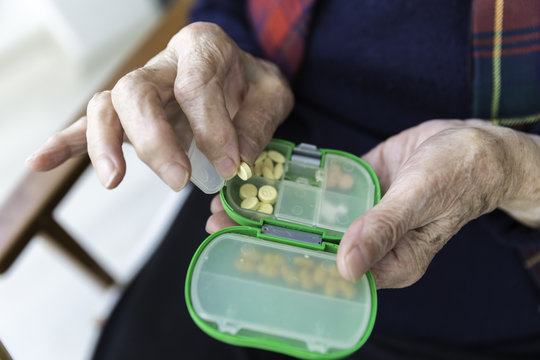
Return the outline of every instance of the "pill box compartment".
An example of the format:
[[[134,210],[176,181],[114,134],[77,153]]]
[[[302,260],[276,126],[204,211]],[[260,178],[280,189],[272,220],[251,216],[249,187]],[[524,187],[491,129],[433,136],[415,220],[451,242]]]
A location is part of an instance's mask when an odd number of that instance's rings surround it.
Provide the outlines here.
[[[193,258],[188,271],[185,290],[188,308],[192,317],[201,329],[219,340],[238,345],[255,347],[283,353],[301,358],[341,358],[355,351],[365,342],[373,326],[376,310],[376,297],[375,284],[369,272],[356,283],[349,283],[339,276],[336,265],[336,255],[339,241],[349,224],[379,200],[380,192],[376,176],[370,168],[358,158],[343,152],[332,150],[321,150],[317,160],[304,162],[294,156],[294,143],[272,140],[265,150],[276,150],[285,157],[284,172],[278,180],[255,175],[247,181],[259,188],[264,185],[271,185],[279,192],[271,214],[242,208],[239,190],[245,182],[237,178],[227,181],[221,192],[221,199],[228,214],[239,223],[246,226],[227,228],[213,234],[205,240]],[[297,231],[319,237],[320,243],[308,243],[266,232],[268,225],[285,229],[284,233]]]
[[[333,150],[321,150],[320,166],[295,160],[293,154],[294,144],[287,142],[273,140],[264,151],[274,150],[283,154],[286,159],[283,176],[279,179],[272,179],[261,176],[254,176],[247,181],[259,188],[264,185],[272,185],[278,192],[278,198],[273,207],[272,215],[255,210],[242,209],[239,188],[246,182],[236,177],[226,183],[222,191],[222,201],[229,214],[242,225],[249,225],[260,224],[266,220],[285,221],[292,224],[298,224],[323,230],[330,236],[339,237],[355,219],[374,205],[380,195],[377,180],[372,170],[360,159],[344,152]]]
[[[375,289],[372,279],[365,275],[356,283],[350,283],[341,278],[337,271],[335,253],[313,250],[269,240],[252,228],[238,227],[223,230],[213,235],[203,243],[192,263],[186,284],[186,299],[193,317],[204,331],[222,340],[235,344],[260,347],[283,352],[299,357],[322,358],[341,357],[360,347],[369,335],[374,322],[376,307]]]

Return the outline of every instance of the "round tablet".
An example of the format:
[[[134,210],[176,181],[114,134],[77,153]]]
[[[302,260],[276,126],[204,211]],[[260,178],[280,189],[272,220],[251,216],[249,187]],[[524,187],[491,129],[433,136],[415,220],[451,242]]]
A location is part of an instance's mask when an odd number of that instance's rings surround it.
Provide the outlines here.
[[[274,179],[274,172],[272,167],[264,166],[263,165],[262,172],[263,177],[270,179]]]
[[[267,154],[270,159],[277,163],[283,163],[285,162],[285,158],[282,154],[277,151],[273,150],[269,150]]]
[[[256,164],[264,162],[264,161],[267,157],[267,152],[265,151],[263,151],[258,157],[255,161],[255,165]]]
[[[256,210],[258,206],[259,202],[259,200],[255,197],[245,198],[241,203],[241,208],[252,210]]]
[[[239,167],[237,175],[241,178],[240,179],[244,180],[244,181],[250,178],[251,178],[252,174],[251,167],[245,162],[241,162],[240,166]]]
[[[261,162],[255,163],[254,172],[254,174],[257,176],[261,176],[262,174],[263,165],[263,161],[259,161]]]
[[[241,199],[243,200],[247,198],[256,197],[257,197],[258,190],[256,186],[252,184],[246,183],[241,186],[239,190],[239,194]]]
[[[261,202],[258,207],[257,211],[262,212],[268,214],[272,214],[273,212],[273,207],[271,204],[267,203],[265,203]]]
[[[277,192],[277,191],[273,186],[269,185],[263,185],[263,186],[259,188],[258,195],[259,199],[264,203],[273,204],[276,202],[278,193]]]
[[[354,183],[354,181],[353,177],[349,174],[342,174],[339,180],[339,188],[343,190],[349,190],[353,187]]]
[[[273,173],[274,179],[278,179],[279,181],[283,175],[284,171],[283,164],[279,163],[275,165]]]

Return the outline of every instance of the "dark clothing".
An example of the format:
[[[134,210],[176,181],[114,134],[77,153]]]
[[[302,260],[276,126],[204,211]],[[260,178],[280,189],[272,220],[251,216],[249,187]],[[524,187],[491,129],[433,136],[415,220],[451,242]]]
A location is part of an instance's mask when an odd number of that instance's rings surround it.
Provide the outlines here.
[[[402,1],[371,0],[367,1],[317,1],[304,61],[292,85],[297,100],[291,118],[279,128],[276,137],[347,151],[360,156],[388,137],[429,119],[468,118],[472,116],[472,99],[470,43],[470,1],[458,0],[448,1],[414,0]],[[466,224],[436,256],[422,279],[406,289],[378,291],[378,312],[372,336],[364,347],[354,355],[361,358],[450,359],[517,358],[540,356],[540,292],[525,270],[515,247],[524,242],[540,245],[540,233],[521,226],[499,211]],[[230,358],[278,358],[276,354],[221,344],[199,330],[189,317],[183,296],[185,274],[191,257],[205,236],[203,231],[208,212],[208,201],[202,202],[198,193],[191,196],[163,243],[137,278],[130,286],[107,324],[96,352],[96,358],[204,358],[213,357]],[[200,1],[192,19],[218,23],[245,50],[260,55],[241,1]]]

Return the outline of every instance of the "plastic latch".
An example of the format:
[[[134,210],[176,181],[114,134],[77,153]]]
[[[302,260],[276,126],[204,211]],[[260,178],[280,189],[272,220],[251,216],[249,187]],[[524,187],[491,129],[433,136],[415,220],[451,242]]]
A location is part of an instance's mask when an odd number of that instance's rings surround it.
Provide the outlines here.
[[[209,194],[213,194],[219,191],[223,186],[225,182],[219,175],[213,166],[202,152],[198,149],[194,140],[193,139],[187,154],[191,164],[191,182],[194,184],[205,193]]]
[[[293,149],[292,156],[291,160],[294,161],[319,167],[321,161],[322,155],[315,145],[305,143],[301,143]]]
[[[261,227],[261,231],[263,234],[285,239],[303,242],[311,244],[322,245],[322,235],[307,232],[283,227],[275,225],[265,224]]]

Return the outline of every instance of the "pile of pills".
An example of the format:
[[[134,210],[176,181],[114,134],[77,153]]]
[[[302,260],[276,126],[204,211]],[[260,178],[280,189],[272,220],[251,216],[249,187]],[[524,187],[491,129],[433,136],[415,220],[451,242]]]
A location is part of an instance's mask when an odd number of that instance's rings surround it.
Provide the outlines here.
[[[264,185],[259,188],[253,184],[249,183],[241,185],[239,192],[240,197],[242,200],[240,207],[244,209],[254,210],[268,214],[272,214],[274,209],[273,210],[273,205],[276,201],[278,196],[278,192],[273,186],[269,185]]]
[[[273,206],[278,198],[278,193],[275,187],[270,185],[264,185],[259,188],[252,183],[246,183],[241,186],[239,190],[241,201],[240,207],[244,209],[253,210],[268,214],[273,214]],[[255,162],[254,174],[257,176],[263,176],[269,179],[281,179],[284,172],[284,164],[286,160],[284,156],[279,152],[274,150],[268,150],[262,152]],[[238,170],[237,174],[239,178],[245,181],[249,179],[253,175],[251,167],[247,163],[242,162]]]
[[[286,159],[280,152],[273,150],[270,150],[262,152],[255,162],[254,174],[257,176],[262,176],[269,179],[274,179],[278,180],[282,178],[284,171],[284,164]]]
[[[338,164],[333,164],[329,166],[326,181],[326,187],[331,189],[334,188],[338,188],[342,190],[350,190],[354,185],[354,181],[353,177],[349,174],[343,173],[341,168]]]
[[[252,273],[268,279],[280,280],[291,286],[300,288],[304,290],[324,293],[326,296],[335,297],[339,296],[349,300],[355,298],[357,293],[354,284],[347,281],[342,278],[339,273],[336,266],[328,263],[319,262],[307,256],[296,256],[288,261],[286,257],[281,254],[273,252],[262,253],[262,252],[249,245],[244,245],[240,250],[239,256],[235,261],[234,265],[237,270],[246,273]]]

